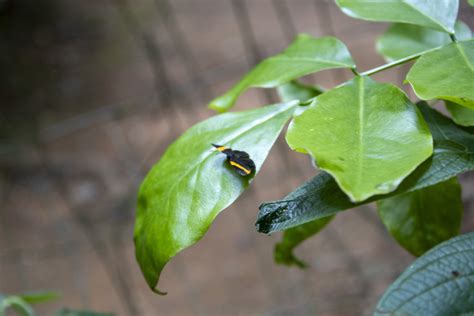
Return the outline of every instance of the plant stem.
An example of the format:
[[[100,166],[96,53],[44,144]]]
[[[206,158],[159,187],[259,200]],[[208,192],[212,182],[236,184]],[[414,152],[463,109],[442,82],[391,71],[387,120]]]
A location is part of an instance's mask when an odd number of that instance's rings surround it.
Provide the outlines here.
[[[359,76],[369,76],[382,71],[401,65],[416,59],[421,56],[427,53],[435,50],[439,48],[440,47],[438,47],[428,50],[415,54],[406,57],[392,62],[372,69],[359,74],[361,75]]]
[[[357,71],[356,67],[352,67],[354,68],[351,68],[351,70],[355,76],[360,76],[359,72]]]
[[[457,42],[458,41],[454,33],[453,34],[449,34],[450,37],[452,42]]]

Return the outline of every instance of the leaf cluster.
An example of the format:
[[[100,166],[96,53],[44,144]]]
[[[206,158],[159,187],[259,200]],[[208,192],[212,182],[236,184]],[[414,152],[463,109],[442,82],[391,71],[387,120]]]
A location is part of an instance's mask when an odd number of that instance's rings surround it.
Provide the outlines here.
[[[163,295],[156,287],[162,270],[169,260],[179,252],[197,242],[206,232],[217,214],[229,206],[248,186],[254,178],[238,176],[210,144],[215,143],[247,152],[256,163],[256,176],[275,141],[287,123],[286,141],[291,149],[310,156],[319,170],[318,174],[282,199],[261,204],[255,228],[260,232],[271,233],[284,230],[282,241],[275,248],[275,262],[288,265],[305,266],[293,253],[295,247],[324,228],[340,212],[375,201],[380,219],[400,245],[416,256],[420,256],[437,245],[459,234],[463,211],[460,186],[456,175],[474,170],[474,40],[467,25],[456,19],[459,5],[458,0],[435,1],[417,0],[366,1],[361,0],[336,0],[337,5],[349,16],[370,21],[393,22],[376,43],[377,50],[389,63],[371,70],[359,72],[348,48],[336,37],[315,38],[307,34],[301,34],[281,53],[263,60],[228,91],[210,102],[209,107],[221,113],[192,127],[173,143],[143,181],[139,191],[135,232],[136,257],[151,289]],[[278,88],[282,103],[246,111],[223,113],[231,109],[239,96],[251,87]],[[344,68],[355,74],[352,79],[330,89],[305,85],[298,81],[300,77],[323,70]],[[414,103],[398,86],[375,81],[371,75],[415,60],[405,79],[421,102]],[[450,119],[430,106],[442,99],[451,115]],[[378,310],[393,310],[390,299],[382,299]]]

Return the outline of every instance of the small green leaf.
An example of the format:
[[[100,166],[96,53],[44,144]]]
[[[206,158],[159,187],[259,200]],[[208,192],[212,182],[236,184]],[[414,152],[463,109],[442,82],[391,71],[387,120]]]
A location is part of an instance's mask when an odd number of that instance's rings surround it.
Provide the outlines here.
[[[434,141],[434,154],[403,181],[396,191],[390,194],[375,196],[361,203],[352,203],[329,174],[322,172],[293,192],[290,199],[263,203],[260,208],[256,225],[258,231],[264,233],[270,233],[290,228],[321,218],[333,215],[341,211],[381,199],[404,193],[411,192],[428,187],[447,180],[461,173],[474,170],[474,133],[455,124],[449,119],[432,109],[426,104],[422,103],[418,105],[431,131]]]
[[[420,113],[401,90],[393,85],[377,83],[368,77],[357,77],[350,81],[317,97],[312,105],[302,114],[294,118],[287,132],[286,139],[291,148],[297,151],[310,153],[320,168],[333,175],[341,188],[354,202],[362,201],[376,194],[382,194],[394,191],[403,179],[432,154],[432,140],[429,130]]]
[[[391,26],[377,41],[377,50],[387,61],[391,62],[397,60],[438,47],[440,47],[451,42],[449,35],[445,33],[410,24],[396,23]],[[456,37],[460,40],[470,39],[472,36],[471,32],[468,26],[461,21],[456,21],[455,28]]]
[[[305,85],[297,81],[292,81],[278,87],[277,91],[281,101],[286,102],[293,100],[306,101],[319,95],[324,92],[321,88],[313,86]]]
[[[46,302],[58,299],[61,295],[57,292],[49,291],[39,291],[37,292],[30,292],[19,295],[22,299],[31,304],[40,303]]]
[[[457,124],[465,126],[474,126],[474,110],[457,104],[452,102],[446,101],[445,103],[448,110],[451,114],[453,119]]]
[[[293,250],[300,244],[307,239],[316,234],[321,230],[332,220],[334,216],[329,216],[327,217],[316,220],[294,227],[284,231],[282,239],[275,247],[274,254],[274,258],[276,263],[289,266],[294,265],[303,268],[307,267],[307,264],[299,259],[294,255]]]
[[[463,206],[461,196],[461,188],[456,178],[451,179],[423,189],[390,197],[377,202],[378,213],[382,221],[394,238],[407,250],[417,257],[421,255],[438,244],[459,234],[463,211]]]
[[[201,239],[218,213],[230,205],[244,190],[248,186],[250,179],[239,175],[225,162],[225,156],[214,149],[210,143],[222,145],[238,150],[246,151],[255,163],[258,173],[267,155],[284,126],[293,113],[299,101],[293,101],[238,113],[227,113],[210,118],[192,127],[170,146],[161,159],[148,174],[142,184],[139,192],[135,230],[135,238],[136,256],[142,271],[150,287],[154,290],[158,282],[161,271],[167,262],[180,251],[192,245]]]
[[[84,310],[72,310],[65,308],[62,309],[55,313],[55,316],[112,316],[115,314],[111,313],[96,312]]]
[[[419,58],[415,64],[410,70],[407,76],[407,80],[412,86],[417,96],[422,100],[439,99],[448,100],[470,108],[474,110],[474,40],[470,40],[462,42],[452,43],[439,49],[425,54]]]
[[[355,66],[351,56],[345,45],[335,37],[329,37],[315,38],[305,34],[300,34],[292,44],[285,49],[282,53],[266,59],[259,64],[225,94],[211,101],[209,105],[210,108],[220,112],[224,112],[231,108],[240,94],[250,87],[273,88],[308,74],[327,69],[338,68],[351,68]]]
[[[398,22],[418,25],[449,33],[454,33],[454,26],[458,10],[459,3],[458,0],[444,0],[440,1],[424,0],[389,0],[379,1],[357,0],[336,0],[337,5],[341,8],[344,13],[355,18],[372,21]]]
[[[389,315],[428,315],[433,316],[456,315],[472,315],[474,307],[474,233],[470,233],[453,238],[437,246],[418,259],[403,272],[393,284],[387,289],[377,305],[374,315],[380,316]]]

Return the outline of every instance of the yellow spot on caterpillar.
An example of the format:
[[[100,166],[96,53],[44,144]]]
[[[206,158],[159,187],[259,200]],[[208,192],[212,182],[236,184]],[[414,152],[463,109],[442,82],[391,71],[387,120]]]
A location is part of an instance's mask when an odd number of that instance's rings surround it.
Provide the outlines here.
[[[250,170],[237,163],[233,161],[230,161],[230,163],[231,165],[236,167],[242,170],[247,174],[250,174],[251,172]]]
[[[220,152],[222,152],[227,148],[223,146],[218,146],[220,147],[216,147],[216,149]]]

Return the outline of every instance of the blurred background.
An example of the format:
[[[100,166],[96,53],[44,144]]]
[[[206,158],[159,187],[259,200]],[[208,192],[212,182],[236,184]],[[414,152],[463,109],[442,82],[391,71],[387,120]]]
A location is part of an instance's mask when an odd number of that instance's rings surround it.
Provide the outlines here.
[[[361,71],[384,64],[374,49],[375,40],[386,28],[388,24],[359,21],[343,15],[332,1],[296,0],[108,0],[83,1],[62,0],[0,0],[0,293],[10,294],[49,289],[63,293],[59,300],[38,306],[39,315],[48,315],[61,306],[114,312],[118,315],[369,315],[382,292],[414,258],[398,246],[385,230],[371,205],[342,213],[321,233],[302,245],[296,253],[312,266],[305,271],[274,265],[272,251],[281,234],[269,236],[257,233],[253,227],[260,202],[280,198],[316,174],[307,157],[290,151],[282,138],[278,141],[261,172],[248,191],[231,207],[220,215],[202,241],[174,258],[163,272],[159,288],[170,292],[166,297],[157,296],[149,290],[135,261],[132,237],[136,192],[143,177],[172,141],[193,124],[214,114],[206,108],[207,102],[227,89],[261,59],[280,51],[289,44],[299,31],[315,36],[334,35],[346,43]],[[463,231],[474,230],[474,177],[473,173],[461,176],[465,206]],[[277,102],[275,92],[252,88],[239,99],[236,110]],[[306,77],[305,81],[329,88],[350,78],[350,70],[333,70]],[[409,88],[402,84],[407,65],[375,75],[376,80],[395,82],[413,96]],[[458,17],[474,30],[474,11],[462,0]]]

